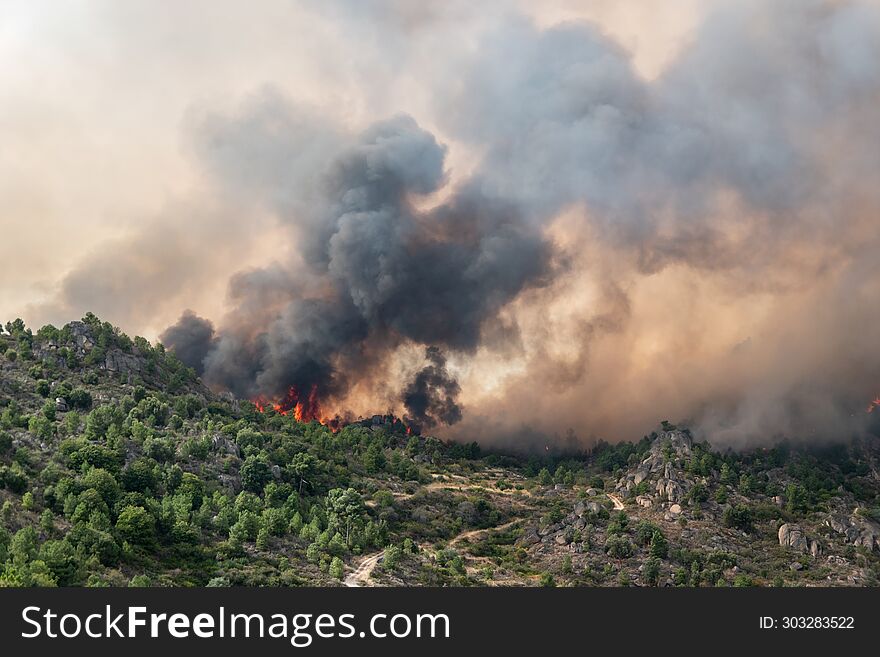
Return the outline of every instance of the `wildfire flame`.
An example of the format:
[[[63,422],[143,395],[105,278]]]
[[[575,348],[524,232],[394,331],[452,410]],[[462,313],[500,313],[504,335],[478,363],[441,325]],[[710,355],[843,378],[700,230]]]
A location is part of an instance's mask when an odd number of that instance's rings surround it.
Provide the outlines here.
[[[870,402],[868,406],[867,411],[869,413],[873,412],[875,408],[880,408],[880,394]]]
[[[313,386],[307,396],[301,396],[296,387],[291,386],[284,397],[275,401],[271,401],[261,396],[252,400],[258,412],[265,413],[270,409],[283,416],[292,416],[298,422],[306,423],[316,421],[336,432],[340,427],[341,423],[338,417],[331,418],[324,415],[321,410],[317,386]]]
[[[291,416],[298,422],[306,423],[315,421],[328,428],[335,433],[347,424],[354,423],[367,427],[374,426],[384,426],[396,431],[405,432],[405,436],[419,436],[422,430],[416,425],[410,425],[406,420],[396,416],[390,411],[386,414],[346,421],[337,414],[333,418],[322,413],[317,386],[313,386],[308,396],[304,397],[300,395],[296,387],[291,386],[283,398],[273,401],[263,396],[259,396],[251,400],[258,412],[263,413],[272,411],[284,416]]]

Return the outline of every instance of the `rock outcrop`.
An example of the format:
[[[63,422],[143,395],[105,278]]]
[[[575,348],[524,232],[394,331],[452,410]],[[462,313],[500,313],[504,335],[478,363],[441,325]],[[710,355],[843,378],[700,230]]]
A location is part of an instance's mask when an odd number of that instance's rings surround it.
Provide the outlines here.
[[[143,367],[143,360],[134,354],[124,352],[118,349],[114,349],[107,352],[103,366],[104,369],[110,372],[125,374],[141,374]]]
[[[832,514],[825,521],[825,525],[844,537],[846,542],[858,547],[863,547],[870,551],[880,550],[880,524],[869,518],[863,516],[854,511],[850,516],[843,514]]]
[[[660,431],[651,445],[648,453],[635,469],[621,477],[615,489],[621,492],[631,491],[644,482],[649,482],[655,492],[657,500],[661,502],[678,503],[683,502],[694,482],[683,470],[685,464],[692,454],[693,444],[689,432],[675,429],[666,431]],[[639,495],[636,502],[644,507],[648,507],[655,502],[651,497]]]
[[[821,554],[821,546],[818,541],[807,536],[806,532],[800,527],[794,524],[789,523],[785,523],[778,529],[778,539],[780,545],[789,549],[816,557]]]

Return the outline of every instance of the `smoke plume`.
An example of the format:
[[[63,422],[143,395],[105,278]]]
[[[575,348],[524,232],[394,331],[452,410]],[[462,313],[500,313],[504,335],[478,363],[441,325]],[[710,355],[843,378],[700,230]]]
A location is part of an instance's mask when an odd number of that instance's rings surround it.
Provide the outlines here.
[[[441,422],[449,426],[456,423],[462,418],[462,410],[457,402],[457,397],[460,392],[460,386],[450,375],[446,367],[446,359],[437,347],[427,347],[425,357],[429,363],[419,372],[403,391],[402,400],[408,413],[405,419],[408,425],[420,428],[430,428]]]
[[[194,108],[186,122],[188,145],[210,185],[238,216],[218,231],[180,221],[172,249],[153,234],[135,258],[96,255],[66,277],[56,306],[73,311],[89,299],[95,271],[104,282],[106,306],[138,318],[167,296],[177,308],[200,307],[184,298],[210,278],[229,282],[225,308],[209,321],[187,312],[161,338],[212,385],[249,398],[308,400],[308,415],[365,414],[392,408],[425,427],[452,425],[470,438],[516,444],[639,438],[663,418],[684,422],[716,444],[739,445],[785,437],[820,440],[879,431],[880,414],[865,411],[880,391],[880,357],[874,328],[880,324],[880,121],[880,9],[871,2],[810,0],[715,2],[664,69],[649,79],[635,69],[630,52],[595,24],[576,21],[547,26],[509,10],[482,21],[460,42],[442,37],[470,14],[457,2],[455,21],[441,9],[404,15],[395,3],[375,3],[350,24],[334,13],[342,37],[389,36],[369,49],[370,84],[361,91],[381,113],[353,106],[350,113],[319,111],[270,86],[232,108]],[[271,256],[231,265],[238,240],[264,247]],[[411,93],[425,105],[409,114],[388,112],[386,106]]]
[[[427,398],[437,386],[453,397],[458,385],[448,378],[437,346],[472,354],[480,344],[484,324],[524,289],[543,285],[552,270],[550,242],[512,206],[501,199],[488,199],[474,186],[466,186],[437,207],[421,211],[415,200],[437,191],[443,186],[445,149],[410,117],[400,116],[377,123],[355,136],[327,161],[318,181],[320,193],[308,192],[312,204],[285,218],[293,223],[312,281],[276,307],[270,317],[248,312],[266,272],[248,273],[250,292],[239,296],[244,305],[236,309],[228,325],[217,334],[200,332],[198,346],[191,343],[193,316],[187,315],[162,335],[174,350],[183,336],[181,357],[200,356],[206,380],[245,396],[283,396],[293,389],[298,397],[316,393],[321,400],[344,399],[352,380],[364,377],[394,349],[405,344],[431,345],[426,354],[430,364],[411,393],[414,416],[425,425],[456,422],[461,415],[451,398],[436,402]],[[279,202],[272,194],[266,202]],[[290,209],[282,202],[279,212]]]

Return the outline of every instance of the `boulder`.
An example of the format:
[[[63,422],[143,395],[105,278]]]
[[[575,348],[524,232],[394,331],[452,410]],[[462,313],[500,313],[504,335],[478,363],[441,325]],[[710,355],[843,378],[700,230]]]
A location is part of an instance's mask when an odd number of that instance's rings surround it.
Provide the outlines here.
[[[842,514],[831,514],[823,523],[836,532],[843,535],[846,541],[854,546],[863,547],[870,551],[880,548],[880,524],[854,511],[849,517]]]
[[[73,321],[67,325],[74,341],[78,349],[82,352],[86,352],[91,350],[95,344],[90,328],[83,321]]]
[[[125,374],[133,373],[140,374],[143,368],[142,360],[136,356],[117,349],[112,349],[106,355],[103,367],[107,371]]]
[[[815,557],[821,555],[821,545],[815,540],[807,536],[803,529],[796,525],[789,523],[784,523],[778,530],[779,545],[796,551],[810,554]]]
[[[63,412],[68,412],[68,405],[65,399],[61,397],[56,397],[55,402],[55,407],[56,411]]]
[[[587,511],[591,513],[596,514],[600,513],[603,507],[597,502],[592,501],[585,503],[585,507]]]
[[[671,513],[675,515],[678,515],[682,513],[682,509],[680,505],[676,503],[670,506],[669,511]]]
[[[538,534],[543,537],[551,535],[563,528],[563,525],[560,523],[556,523],[544,528],[538,530]]]
[[[240,452],[236,443],[227,437],[220,434],[214,434],[212,438],[212,446],[215,450],[229,455],[240,456]]]
[[[636,496],[636,503],[640,506],[645,508],[649,508],[652,506],[653,502],[651,497],[643,495]]]
[[[659,480],[656,487],[658,495],[661,500],[666,500],[673,503],[682,501],[684,498],[684,490],[679,482],[664,477]]]

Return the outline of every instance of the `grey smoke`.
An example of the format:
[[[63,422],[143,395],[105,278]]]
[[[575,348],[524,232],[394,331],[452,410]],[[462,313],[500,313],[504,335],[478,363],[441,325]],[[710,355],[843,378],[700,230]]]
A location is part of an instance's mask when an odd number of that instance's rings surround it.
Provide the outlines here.
[[[173,348],[176,355],[183,363],[192,368],[201,376],[204,372],[205,366],[205,359],[215,346],[214,341],[215,332],[213,324],[209,320],[199,317],[192,310],[185,310],[177,323],[165,330],[160,337],[162,343]]]
[[[447,370],[445,357],[437,347],[427,347],[425,357],[428,363],[403,390],[402,399],[408,414],[405,418],[407,424],[418,429],[433,427],[440,423],[452,425],[460,421],[462,416],[462,410],[458,403],[457,398],[460,392],[460,386]]]
[[[285,195],[268,194],[264,199],[297,225],[303,258],[309,265],[314,289],[298,289],[268,317],[245,310],[279,279],[269,271],[250,272],[232,288],[240,306],[216,336],[201,336],[210,344],[205,362],[205,380],[244,395],[282,395],[293,386],[301,396],[316,388],[321,398],[344,396],[350,381],[395,346],[412,343],[472,352],[480,345],[484,325],[523,289],[544,284],[551,274],[551,245],[537,228],[527,223],[514,205],[482,196],[478,186],[464,186],[446,204],[421,212],[412,200],[436,191],[445,183],[445,149],[410,117],[401,115],[372,125],[341,148],[315,179],[316,190],[305,192],[313,202],[292,215]],[[231,144],[221,137],[211,143],[221,144],[222,161],[238,159],[230,153],[240,141],[241,125],[260,123],[251,112],[230,125]],[[420,421],[456,422],[458,415],[451,409],[435,414],[433,407]],[[193,318],[184,318],[164,334],[172,339],[186,331]],[[273,100],[272,109],[283,113],[272,125],[297,125]],[[270,110],[262,105],[255,113],[258,118]],[[428,350],[429,361],[439,352]],[[235,292],[242,284],[248,293]],[[276,176],[272,166],[265,175]],[[458,384],[444,383],[450,391]]]

